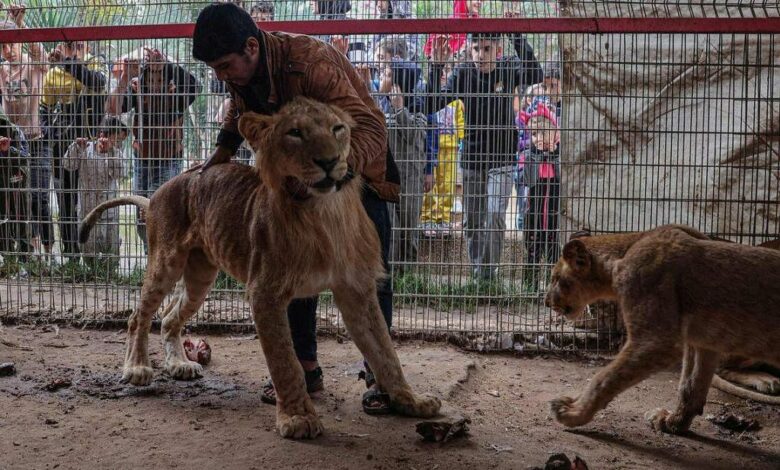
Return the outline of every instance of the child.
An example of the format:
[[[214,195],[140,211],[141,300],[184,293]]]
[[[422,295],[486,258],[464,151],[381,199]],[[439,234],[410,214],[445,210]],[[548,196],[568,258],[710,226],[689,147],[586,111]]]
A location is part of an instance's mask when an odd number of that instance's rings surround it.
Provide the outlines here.
[[[451,219],[455,197],[455,190],[457,167],[457,157],[461,141],[464,135],[464,116],[463,101],[455,100],[436,113],[436,121],[438,125],[439,142],[433,189],[424,196],[421,218],[423,234],[426,238],[447,238],[451,235],[452,227]]]
[[[12,252],[21,252],[20,261],[26,261],[26,253],[32,251],[27,231],[27,222],[29,218],[29,212],[28,169],[27,162],[29,155],[27,144],[23,133],[4,115],[0,115],[0,253],[5,258]]]
[[[78,216],[80,221],[99,204],[117,196],[118,182],[125,176],[121,146],[128,134],[129,130],[118,117],[107,117],[96,141],[88,141],[84,138],[79,138],[69,146],[64,159],[64,168],[71,171],[79,170],[79,193]],[[110,209],[98,224],[83,248],[86,260],[98,254],[118,255],[120,246],[118,209]]]
[[[531,136],[531,146],[523,152],[523,181],[529,192],[529,208],[525,218],[525,240],[528,268],[525,272],[524,279],[534,293],[538,288],[538,271],[543,258],[549,263],[557,261],[559,254],[558,230],[560,183],[560,160],[558,147],[560,135],[556,118],[548,108],[541,106],[528,118],[527,127]]]
[[[416,262],[419,239],[418,221],[421,209],[426,159],[426,128],[429,120],[421,111],[413,96],[421,71],[415,63],[394,58],[384,68],[380,79],[379,92],[386,95],[380,99],[380,105],[386,115],[389,145],[399,169],[401,184],[400,202],[391,207],[394,230],[390,258],[399,272],[403,272],[407,264]]]

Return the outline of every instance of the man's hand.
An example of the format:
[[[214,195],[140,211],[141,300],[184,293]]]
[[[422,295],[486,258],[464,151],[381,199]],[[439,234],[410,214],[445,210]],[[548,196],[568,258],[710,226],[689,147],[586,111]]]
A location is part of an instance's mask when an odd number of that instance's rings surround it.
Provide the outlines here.
[[[54,63],[58,63],[63,61],[64,57],[64,56],[61,49],[60,49],[58,45],[56,48],[51,51],[48,58],[49,62]]]
[[[433,43],[432,54],[432,60],[434,63],[441,64],[447,62],[450,58],[452,52],[449,45],[449,39],[447,35],[440,35],[434,39]]]
[[[198,171],[199,175],[201,173],[213,165],[229,162],[232,156],[230,150],[222,146],[218,146],[212,154],[203,164]]]
[[[156,72],[161,71],[163,67],[166,62],[166,58],[158,49],[154,48],[144,47],[145,54],[145,58],[150,70]]]
[[[363,63],[355,65],[355,68],[362,81],[364,82],[369,89],[371,89],[372,71],[368,64]]]
[[[0,152],[8,152],[10,149],[11,143],[11,139],[7,137],[0,137]]]
[[[17,5],[13,4],[8,6],[8,14],[15,24],[20,28],[24,28],[24,19],[26,8],[24,5]]]
[[[349,44],[349,40],[347,36],[341,35],[335,35],[331,37],[331,43],[333,47],[340,51],[340,52],[346,56],[348,53]]]
[[[424,178],[423,190],[426,194],[432,190],[434,183],[434,178],[433,174],[426,174]]]
[[[390,100],[391,106],[394,111],[398,112],[404,108],[404,99],[402,91],[397,85],[393,85],[393,87],[390,96]]]

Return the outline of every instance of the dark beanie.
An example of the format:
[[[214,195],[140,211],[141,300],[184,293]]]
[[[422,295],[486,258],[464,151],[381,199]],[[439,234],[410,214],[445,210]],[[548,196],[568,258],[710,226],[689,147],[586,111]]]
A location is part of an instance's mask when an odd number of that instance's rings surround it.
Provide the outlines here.
[[[232,3],[216,3],[206,7],[200,12],[194,28],[192,54],[194,58],[204,62],[211,62],[231,53],[241,53],[244,49],[247,39],[257,36],[258,30],[257,25],[252,19],[249,13]]]

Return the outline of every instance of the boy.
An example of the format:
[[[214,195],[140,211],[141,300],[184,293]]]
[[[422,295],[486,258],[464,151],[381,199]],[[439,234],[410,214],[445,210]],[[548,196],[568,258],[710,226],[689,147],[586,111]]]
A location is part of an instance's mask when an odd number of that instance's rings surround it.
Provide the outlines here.
[[[118,189],[119,182],[125,175],[121,146],[128,134],[128,128],[116,117],[106,117],[98,141],[89,141],[85,138],[78,138],[69,147],[65,155],[63,164],[65,169],[72,171],[79,171],[79,196],[78,217],[82,221],[87,214],[99,204],[115,197]],[[102,222],[97,225],[82,251],[84,255],[92,255],[101,254],[118,255],[120,246],[118,209],[109,209]]]
[[[471,61],[456,66],[444,87],[440,91],[440,82],[445,63],[450,57],[447,37],[435,39],[429,81],[432,90],[426,101],[427,109],[440,109],[455,100],[462,99],[465,107],[465,130],[462,159],[465,216],[464,228],[474,279],[494,279],[498,273],[505,228],[505,214],[511,192],[515,164],[517,133],[513,108],[513,93],[541,80],[542,72],[531,48],[523,36],[518,35],[513,39],[517,57],[501,57],[500,34],[470,34],[469,41]]]

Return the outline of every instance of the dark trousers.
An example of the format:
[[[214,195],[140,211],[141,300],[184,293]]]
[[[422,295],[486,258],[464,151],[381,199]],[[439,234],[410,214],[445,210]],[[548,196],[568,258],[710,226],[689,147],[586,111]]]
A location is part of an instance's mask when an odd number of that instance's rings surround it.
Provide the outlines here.
[[[65,255],[78,255],[80,251],[78,243],[78,227],[79,221],[77,212],[78,198],[78,171],[71,171],[60,167],[58,172],[55,166],[54,179],[54,184],[57,198],[59,214],[59,224],[61,233],[62,253]]]
[[[51,247],[54,239],[50,207],[50,185],[52,166],[50,151],[46,141],[42,139],[30,141],[30,173],[31,207],[32,231],[31,237],[40,236],[43,246]]]
[[[529,189],[529,209],[525,217],[524,226],[525,245],[527,252],[527,261],[535,267],[542,263],[543,258],[548,263],[555,263],[560,255],[559,236],[559,229],[560,183],[557,179],[540,179],[538,183]]]
[[[299,360],[308,361],[317,361],[316,321],[317,297],[302,299],[293,299],[288,308],[288,319],[295,351]],[[364,189],[362,200],[365,210],[375,226],[380,239],[384,267],[389,273],[388,259],[391,236],[391,227],[387,203],[379,198],[372,189]],[[392,290],[390,278],[379,283],[377,294],[380,308],[389,330],[392,323]]]

